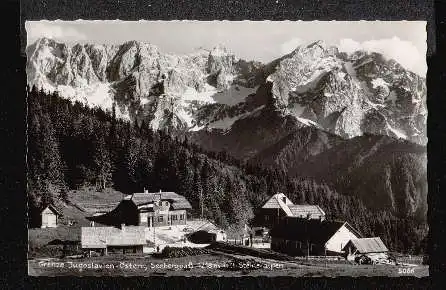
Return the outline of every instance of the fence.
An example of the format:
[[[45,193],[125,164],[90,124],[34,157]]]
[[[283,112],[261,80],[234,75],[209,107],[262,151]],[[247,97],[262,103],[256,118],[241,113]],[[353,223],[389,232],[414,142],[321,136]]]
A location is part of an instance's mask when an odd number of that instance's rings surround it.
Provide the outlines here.
[[[236,238],[230,239],[226,239],[226,242],[230,244],[237,245],[245,245],[243,246],[249,245],[249,238],[248,237],[241,239],[242,238],[238,239],[234,239]]]

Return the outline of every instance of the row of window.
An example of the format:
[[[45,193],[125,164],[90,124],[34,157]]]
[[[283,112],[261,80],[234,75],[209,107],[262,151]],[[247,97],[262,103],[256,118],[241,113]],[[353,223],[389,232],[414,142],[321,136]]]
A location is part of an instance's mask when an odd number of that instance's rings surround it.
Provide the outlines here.
[[[178,219],[178,215],[171,215],[171,220],[173,221],[177,221]],[[164,220],[164,216],[158,216],[158,222],[163,222]],[[185,219],[185,215],[184,214],[180,214],[179,216],[179,220],[183,220]]]
[[[156,205],[161,206],[169,206],[169,202],[167,201],[158,201],[159,202],[154,204]]]

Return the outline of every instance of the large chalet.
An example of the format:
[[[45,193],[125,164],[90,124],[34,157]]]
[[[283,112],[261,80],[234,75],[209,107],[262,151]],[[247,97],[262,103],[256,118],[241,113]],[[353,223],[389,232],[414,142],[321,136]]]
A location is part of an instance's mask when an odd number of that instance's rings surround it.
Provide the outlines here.
[[[325,220],[325,212],[317,205],[297,205],[292,202],[285,194],[281,193],[277,193],[267,200],[263,206],[257,211],[255,219],[255,224],[258,226],[262,226],[270,228],[277,224],[286,217],[295,217],[309,219]]]
[[[347,222],[310,219],[305,219],[294,217],[286,217],[270,231],[271,239],[271,249],[275,251],[282,252],[291,255],[301,256],[310,255],[342,255],[344,248],[351,240],[356,240],[362,238],[362,234],[354,228]]]
[[[114,209],[107,213],[88,217],[90,221],[112,226],[130,225],[139,226],[153,227],[175,225],[185,225],[187,222],[187,210],[192,208],[189,202],[182,196],[173,192],[149,192],[145,190],[141,193],[135,193],[124,198]]]

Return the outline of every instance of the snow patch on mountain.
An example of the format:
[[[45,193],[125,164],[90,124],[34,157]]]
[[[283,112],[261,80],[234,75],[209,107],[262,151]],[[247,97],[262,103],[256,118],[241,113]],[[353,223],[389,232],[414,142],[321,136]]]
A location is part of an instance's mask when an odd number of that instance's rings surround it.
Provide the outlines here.
[[[391,125],[387,123],[387,129],[391,131],[397,138],[406,139],[409,137],[401,131],[394,128],[390,126]]]
[[[311,120],[304,118],[300,117],[296,117],[297,120],[303,124],[307,126],[313,126],[317,128],[320,128],[321,126],[315,122]]]
[[[205,87],[203,92],[197,92],[194,88],[190,87],[187,87],[187,88],[181,96],[182,96],[182,100],[185,102],[191,102],[195,101],[197,102],[209,104],[210,103],[215,103],[215,101],[213,97],[212,96],[218,93],[217,89],[207,84]]]
[[[388,83],[386,82],[381,78],[376,78],[377,79],[373,79],[371,82],[374,89],[380,87],[388,87]]]
[[[209,124],[208,124],[207,128],[212,129],[218,129],[225,130],[229,130],[236,121],[239,120],[240,116],[235,116],[237,117],[226,117],[217,121],[213,122],[212,122]]]

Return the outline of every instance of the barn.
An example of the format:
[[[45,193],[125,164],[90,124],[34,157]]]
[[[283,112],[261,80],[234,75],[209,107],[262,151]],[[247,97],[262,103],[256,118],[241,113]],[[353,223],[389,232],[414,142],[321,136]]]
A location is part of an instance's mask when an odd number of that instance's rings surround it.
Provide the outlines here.
[[[380,238],[381,237],[371,237],[373,238],[368,238],[352,239],[345,245],[343,249],[345,256],[347,260],[355,260],[355,258],[362,255],[366,255],[373,260],[382,259],[387,259],[389,250],[388,249]]]
[[[271,248],[272,250],[296,256],[317,255],[341,255],[344,247],[350,240],[360,238],[363,236],[347,222],[339,221],[333,221],[308,219],[304,219],[296,217],[287,217],[270,231],[271,241]]]
[[[54,205],[50,204],[43,209],[41,213],[41,228],[53,228],[57,227],[59,218],[61,215],[61,213]]]

